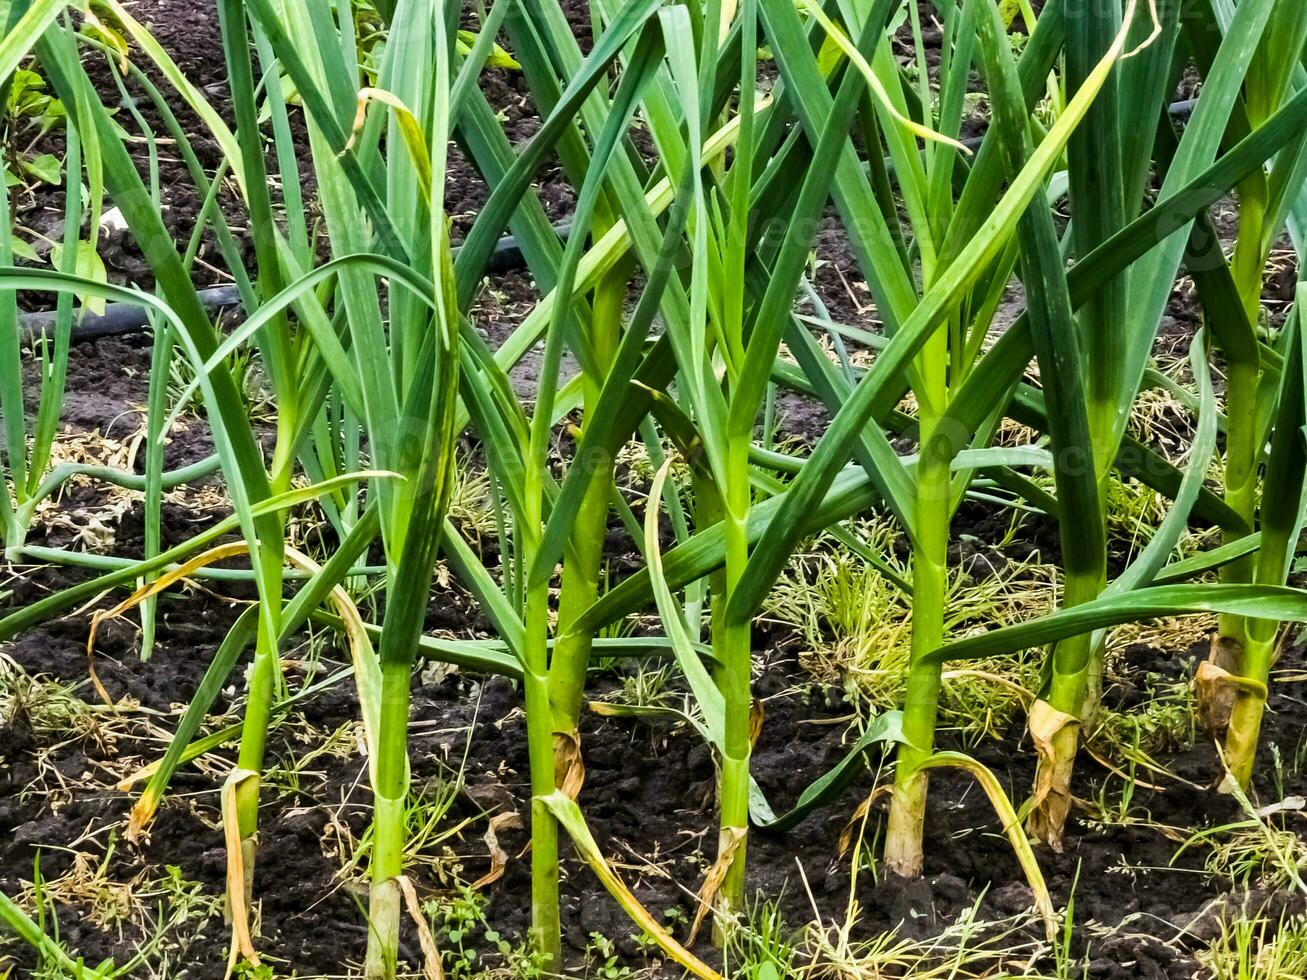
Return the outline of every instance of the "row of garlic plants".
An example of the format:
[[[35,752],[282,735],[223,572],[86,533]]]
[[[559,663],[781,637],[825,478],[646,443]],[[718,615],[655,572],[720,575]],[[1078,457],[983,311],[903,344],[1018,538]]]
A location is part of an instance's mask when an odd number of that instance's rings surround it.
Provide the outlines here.
[[[1285,585],[1304,510],[1304,355],[1298,309],[1271,325],[1259,303],[1270,250],[1286,233],[1299,244],[1307,159],[1306,8],[1294,0],[1051,0],[1025,17],[1023,45],[994,1],[808,0],[591,0],[594,42],[583,49],[556,0],[500,0],[463,33],[460,8],[427,0],[384,0],[368,7],[381,36],[358,37],[360,1],[218,0],[235,125],[229,125],[118,0],[96,0],[85,19],[57,0],[13,0],[0,53],[0,79],[31,58],[67,110],[65,236],[54,269],[19,262],[0,188],[0,402],[5,422],[3,535],[10,560],[72,560],[25,542],[38,503],[74,474],[144,490],[151,536],[144,562],[101,557],[98,577],[0,619],[6,638],[110,588],[132,589],[149,643],[157,591],[217,560],[246,553],[260,601],[233,626],[131,816],[134,834],[149,824],[176,767],[225,738],[238,738],[238,763],[223,792],[236,953],[257,959],[247,908],[256,883],[259,788],[285,644],[311,617],[338,626],[351,652],[375,800],[367,976],[394,977],[409,885],[403,869],[409,685],[415,660],[425,656],[516,678],[524,695],[531,785],[532,942],[543,966],[560,970],[559,843],[569,836],[634,919],[694,974],[716,975],[650,918],[607,865],[585,826],[580,716],[597,636],[629,615],[657,610],[662,635],[606,642],[604,655],[671,651],[718,763],[720,836],[704,895],[723,933],[744,909],[750,827],[783,831],[838,794],[873,748],[892,743],[897,757],[884,856],[898,875],[921,874],[929,770],[950,765],[972,772],[992,798],[1050,924],[1053,913],[1029,839],[1061,845],[1080,735],[1097,713],[1107,628],[1160,615],[1220,612],[1220,629],[1198,681],[1205,720],[1224,739],[1229,782],[1248,785],[1282,623],[1307,618],[1307,594]],[[777,816],[752,780],[754,617],[806,538],[873,510],[891,515],[911,544],[912,648],[901,711],[881,715],[842,763]],[[144,475],[50,465],[76,311],[106,300],[146,304],[156,339]],[[957,640],[945,632],[952,519],[979,481],[1060,519],[1061,606],[1045,617]],[[1024,822],[984,766],[934,743],[945,664],[1048,648],[1028,725],[1040,759]],[[1205,319],[1191,349],[1193,442],[1183,469],[1132,437],[1127,424],[1139,392],[1158,383],[1149,355],[1178,277],[1193,277]],[[122,125],[86,72],[97,57],[146,91],[187,163],[206,208],[193,240],[175,242],[165,226],[156,172],[140,173]],[[876,306],[876,336],[798,313],[817,231],[831,207]],[[476,304],[497,239],[514,234],[541,298],[497,350],[488,346]],[[1108,562],[1106,500],[1111,480],[1140,479],[1172,502],[1146,547],[1115,575]],[[500,564],[488,564],[448,513],[458,440],[473,440],[494,492]],[[161,492],[220,467],[234,516],[178,547],[159,549]],[[438,560],[472,593],[499,637],[492,645],[425,636],[423,624]],[[517,62],[542,120],[531,140],[515,147],[477,82],[499,39]],[[118,208],[154,274],[154,294],[108,284],[84,263],[106,205]],[[777,454],[757,434],[773,392],[786,387],[822,402],[832,421],[804,454]],[[190,276],[200,232],[213,234],[240,290],[242,325],[220,332]],[[58,293],[33,421],[25,418],[20,292]],[[453,248],[444,199],[453,142],[492,189],[465,239]],[[201,400],[215,438],[215,458],[166,471],[161,441],[190,398]],[[252,348],[265,370],[277,416],[272,450],[264,453],[232,358]],[[206,710],[252,646],[241,731],[199,736]],[[287,544],[287,511],[313,500],[334,528],[337,548],[317,561]],[[633,444],[659,463],[641,520],[617,490],[616,459]],[[533,180],[554,156],[576,195],[567,235],[551,226]],[[603,576],[611,525],[628,529],[645,567],[611,588]],[[224,154],[220,174],[205,173],[169,104],[179,99]],[[984,82],[989,126],[974,152],[959,141],[973,72]],[[254,249],[246,266],[216,190],[227,179],[237,188]],[[1241,216],[1232,256],[1222,253],[1207,209],[1233,193]],[[1202,96],[1181,131],[1166,112],[1185,70],[1202,75]],[[384,581],[383,622],[364,623],[349,591],[368,575]],[[1179,537],[1191,524],[1221,528],[1219,547],[1175,561]],[[871,340],[869,367],[829,357],[821,334]],[[522,398],[508,374],[532,349],[543,348],[534,397]],[[1024,310],[1003,329],[995,316],[1012,282],[1023,286]],[[170,402],[167,362],[184,357],[194,383]],[[994,443],[1009,418],[1039,435],[1029,446]],[[921,19],[939,22],[940,60],[926,61]],[[896,59],[895,35],[912,38],[913,61]],[[1223,406],[1210,377],[1214,359],[1225,375]],[[759,51],[776,69],[764,95]],[[302,165],[315,174],[311,199],[298,182]],[[560,425],[578,434],[559,460]],[[1224,486],[1205,484],[1216,459]],[[383,566],[362,564],[378,542]]]

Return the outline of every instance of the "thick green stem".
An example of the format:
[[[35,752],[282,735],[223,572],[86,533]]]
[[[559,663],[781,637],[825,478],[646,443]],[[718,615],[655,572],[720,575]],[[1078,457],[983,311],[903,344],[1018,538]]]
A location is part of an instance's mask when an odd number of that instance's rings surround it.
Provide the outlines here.
[[[575,789],[574,774],[581,772],[579,721],[593,639],[589,632],[574,633],[565,629],[597,596],[598,571],[602,555],[611,475],[596,480],[584,502],[572,537],[569,558],[564,567],[559,608],[560,634],[547,669],[542,662],[529,667],[524,678],[532,792],[532,935],[535,948],[554,973],[561,973],[561,921],[559,903],[559,825],[552,811],[540,801],[558,788]],[[533,599],[537,603],[547,603],[547,590]],[[548,610],[532,610],[540,618]]]
[[[547,681],[554,735],[555,757],[560,789],[577,751],[579,718],[585,692],[585,681],[593,644],[593,636],[587,631],[573,632],[567,628],[597,599],[599,576],[607,527],[608,506],[612,489],[611,468],[596,476],[578,512],[562,574],[559,602],[559,632],[550,661]]]
[[[914,540],[911,663],[906,683],[903,729],[905,742],[899,746],[885,847],[885,862],[891,871],[906,878],[922,874],[924,825],[929,776],[922,767],[933,753],[941,680],[940,666],[920,661],[941,645],[947,596],[947,551],[950,519],[950,463],[929,450],[923,454],[917,470],[917,532]],[[923,436],[925,446],[930,447],[929,435]]]
[[[614,484],[611,459],[598,461],[578,461],[572,465],[594,464],[597,468],[575,520],[562,574],[558,611],[559,631],[549,664],[548,685],[553,723],[557,785],[561,788],[578,750],[578,724],[594,637],[586,631],[574,633],[568,627],[597,599],[610,502]],[[619,341],[630,262],[621,262],[596,288],[590,323],[591,347],[602,371],[609,370]],[[591,421],[599,401],[603,378],[584,378],[585,422]]]
[[[556,973],[561,971],[561,920],[559,904],[559,835],[557,822],[542,800],[555,790],[552,726],[549,711],[546,675],[528,671],[524,678],[532,795],[531,839],[532,843],[532,944],[539,955],[542,968]]]
[[[941,680],[940,671],[931,664],[913,666],[908,674],[904,706],[904,737],[912,743],[899,746],[885,842],[884,861],[889,870],[903,877],[917,877],[922,873],[924,861],[924,827],[929,776],[922,767],[932,754]]]
[[[1257,423],[1257,407],[1259,372],[1257,350],[1225,352],[1228,359],[1226,397],[1227,437],[1225,459],[1225,501],[1251,528],[1255,526],[1257,470],[1261,447]],[[1255,328],[1259,320],[1264,260],[1261,243],[1267,202],[1265,180],[1260,175],[1240,185],[1239,233],[1232,260],[1232,274],[1248,322]],[[1234,662],[1217,664],[1238,674],[1242,668],[1238,662],[1246,639],[1243,618],[1224,613],[1220,618],[1218,633],[1223,650],[1215,650]],[[1221,568],[1221,581],[1232,584],[1245,584],[1252,580],[1254,559],[1250,556]],[[1238,530],[1225,532],[1226,542],[1239,534]],[[1223,715],[1228,718],[1230,706],[1226,704]]]
[[[727,866],[717,894],[717,939],[722,941],[730,921],[744,912],[750,761],[752,738],[751,672],[752,668],[751,621],[737,621],[729,615],[714,616],[712,641],[718,664],[716,679],[724,700],[724,735],[719,787],[720,822],[718,860]],[[724,594],[718,608],[729,608],[729,600],[749,558],[747,526],[751,495],[748,473],[749,434],[736,434],[728,443],[728,485],[723,495],[725,554]]]
[[[541,968],[552,975],[561,973],[561,918],[559,904],[558,825],[540,793],[534,791],[531,809],[532,831],[532,912],[531,945],[538,955]],[[552,784],[552,764],[548,770]]]
[[[1266,257],[1263,248],[1263,241],[1268,203],[1267,195],[1268,189],[1264,174],[1258,173],[1239,185],[1239,228],[1232,258],[1232,272],[1241,302],[1252,326],[1256,327],[1259,319],[1262,287]]]
[[[1277,623],[1260,620],[1250,620],[1247,624],[1248,641],[1244,649],[1244,660],[1241,680],[1246,683],[1234,689],[1234,700],[1225,744],[1226,764],[1232,778],[1241,789],[1247,789],[1253,774],[1262,721],[1266,706],[1266,683],[1275,658]]]
[[[1260,453],[1256,408],[1259,372],[1256,363],[1239,361],[1228,367],[1226,400],[1227,434],[1225,461],[1225,502],[1251,527],[1255,526],[1257,474],[1257,464]],[[1222,581],[1229,583],[1246,583],[1251,581],[1254,561],[1251,555],[1224,566],[1221,570]],[[1244,638],[1241,617],[1222,616],[1222,634],[1242,642]],[[1225,532],[1226,543],[1243,534],[1238,529]]]
[[[1227,370],[1226,408],[1227,426],[1224,501],[1250,529],[1256,526],[1258,466],[1260,451],[1257,428],[1258,367],[1256,361],[1240,360],[1230,364]],[[1236,676],[1244,672],[1244,652],[1248,641],[1245,617],[1226,613],[1219,617],[1217,634],[1213,639],[1209,662]],[[1198,712],[1213,734],[1218,735],[1229,725],[1234,703],[1234,691],[1222,685],[1199,685],[1196,690]],[[1250,555],[1221,567],[1220,580],[1227,584],[1247,584],[1253,580],[1255,557]],[[1227,529],[1222,536],[1225,543],[1235,540],[1243,532]]]
[[[1230,361],[1227,370],[1226,403],[1227,433],[1225,459],[1224,501],[1251,528],[1256,527],[1258,465],[1262,447],[1257,422],[1259,367],[1256,349],[1245,351],[1225,351]],[[1240,186],[1240,227],[1232,261],[1232,274],[1248,322],[1255,327],[1259,316],[1264,260],[1261,244],[1266,204],[1264,179],[1253,178]],[[1242,675],[1248,638],[1245,618],[1232,614],[1221,614],[1209,659],[1216,666],[1235,675]],[[1213,733],[1218,735],[1228,726],[1234,706],[1234,690],[1222,685],[1200,685],[1197,690],[1199,713]],[[1220,570],[1221,581],[1228,584],[1246,584],[1253,580],[1255,558],[1250,555],[1227,565]],[[1225,531],[1224,540],[1228,543],[1242,532],[1235,529]]]
[[[1246,789],[1251,781],[1260,734],[1260,730],[1266,704],[1264,699],[1250,692],[1241,691],[1236,693],[1226,738],[1226,749],[1227,765],[1232,779],[1242,789]]]
[[[247,691],[248,699],[243,719],[238,762],[239,768],[256,773],[262,771],[277,669],[275,649],[268,650],[261,630],[249,671]],[[236,797],[239,828],[242,839],[250,839],[256,834],[259,796],[258,779],[250,779],[238,788]]]
[[[927,342],[918,361],[920,388],[918,393],[920,457],[916,471],[916,506],[913,542],[913,596],[910,662],[904,697],[904,743],[898,747],[893,791],[885,844],[885,862],[891,871],[905,878],[922,874],[924,830],[928,777],[923,765],[933,754],[942,668],[921,661],[942,644],[947,596],[947,552],[952,510],[951,450],[948,438],[936,438],[942,408],[948,397],[949,338],[942,329]]]
[[[382,700],[375,762],[373,836],[370,864],[369,938],[365,971],[368,980],[393,980],[397,967],[401,903],[397,878],[403,874],[406,837],[406,808],[409,785],[407,738],[410,691],[410,669],[406,663],[395,661],[382,664]]]
[[[549,691],[547,641],[548,617],[548,582],[531,588],[526,602],[526,661],[523,682],[524,688],[532,801],[531,816],[532,917],[531,940],[545,971],[561,972],[561,921],[559,905],[559,834],[557,821],[542,800],[555,790],[554,736]],[[535,554],[535,546],[528,546],[527,555]]]
[[[10,563],[19,563],[22,559],[22,552],[25,542],[27,527],[18,517],[15,511],[7,508],[4,515],[4,546],[5,560]]]
[[[1096,714],[1104,648],[1091,634],[1080,634],[1057,643],[1051,654],[1052,672],[1044,704],[1052,711],[1031,713],[1031,729],[1038,753],[1032,806],[1027,821],[1028,834],[1060,850],[1063,831],[1072,801],[1071,784],[1081,727]],[[1105,585],[1105,568],[1100,567],[1067,574],[1062,606],[1069,607],[1097,598]]]
[[[281,591],[284,541],[279,530],[276,538],[268,537],[260,541],[255,552],[255,561],[261,565],[262,581],[255,655],[250,666],[247,685],[247,701],[243,720],[237,767],[254,775],[239,782],[235,791],[235,809],[240,841],[240,855],[228,855],[228,861],[241,860],[244,868],[245,900],[247,907],[252,897],[257,855],[257,840],[260,781],[277,682],[280,674],[279,640],[281,617]]]
[[[731,917],[741,914],[745,907],[746,846],[751,746],[751,631],[748,624],[730,624],[724,629],[714,645],[717,655],[726,657],[719,681],[725,698],[725,736],[719,788],[720,822],[718,860],[729,862],[718,893],[717,908],[720,922],[728,922]]]
[[[1286,582],[1294,549],[1301,533],[1307,455],[1302,438],[1302,426],[1307,413],[1304,407],[1302,324],[1291,322],[1284,355],[1283,372],[1264,474],[1258,517],[1261,542],[1250,579],[1256,585],[1279,586]],[[1280,624],[1274,620],[1249,619],[1243,624],[1244,642],[1241,669],[1219,677],[1220,686],[1235,692],[1226,745],[1226,762],[1234,781],[1245,788],[1251,779],[1256,756],[1262,717],[1266,707],[1268,679],[1278,651],[1277,640]]]
[[[282,575],[282,542],[278,540],[258,548],[259,559],[263,564],[269,593],[275,586],[277,594],[261,596],[255,655],[249,669],[246,706],[242,724],[241,746],[238,758],[238,768],[259,774],[262,770],[276,684],[280,671],[278,636],[280,629],[280,587]],[[242,840],[252,839],[257,831],[259,784],[257,779],[250,779],[241,784],[237,792],[237,815]],[[246,881],[253,879],[252,867],[247,867]]]
[[[613,481],[612,461],[577,461],[573,465],[592,463],[597,467],[575,520],[563,567],[558,612],[559,628],[552,656],[547,653],[548,585],[532,589],[527,601],[528,664],[524,682],[526,700],[532,791],[532,930],[534,943],[548,969],[561,972],[561,921],[559,905],[559,826],[553,813],[540,800],[558,788],[576,789],[573,775],[581,771],[579,721],[593,642],[593,634],[568,628],[597,598]],[[629,263],[620,263],[596,288],[590,323],[592,349],[602,371],[609,369],[619,341]],[[587,376],[584,380],[585,418],[590,421],[599,399],[604,379]],[[534,543],[528,546],[528,554],[534,554]]]

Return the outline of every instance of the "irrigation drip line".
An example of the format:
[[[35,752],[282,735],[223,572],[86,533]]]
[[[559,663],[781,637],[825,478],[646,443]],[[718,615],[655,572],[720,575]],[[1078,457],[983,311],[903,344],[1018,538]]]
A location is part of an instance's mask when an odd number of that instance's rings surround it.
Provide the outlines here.
[[[72,336],[74,343],[108,336],[129,334],[144,328],[149,322],[146,308],[134,302],[108,303],[103,314],[85,314],[73,323]],[[503,272],[518,270],[525,266],[525,259],[515,237],[509,234],[499,239],[487,264],[487,272]],[[240,304],[239,290],[234,286],[226,285],[198,290],[198,296],[204,308],[211,311],[232,308]],[[24,314],[19,317],[20,336],[22,340],[34,340],[53,328],[56,313],[51,310]],[[1190,99],[1168,105],[1168,113],[1174,120],[1185,120],[1192,114],[1198,100]],[[565,221],[554,225],[555,232],[565,241],[570,232],[571,222]],[[984,133],[961,141],[968,149],[976,150],[983,141]],[[457,254],[461,246],[455,246],[452,251]],[[892,161],[887,159],[886,164],[892,166]]]
[[[146,307],[130,302],[107,303],[103,314],[86,314],[74,321],[71,334],[73,342],[87,341],[107,336],[130,334],[148,326],[149,318]],[[526,263],[514,236],[509,235],[498,240],[487,265],[487,272],[503,272],[523,268]],[[202,306],[209,311],[233,308],[241,304],[239,289],[233,285],[222,285],[196,291]],[[26,341],[36,339],[53,328],[56,314],[53,310],[22,314],[19,318],[20,338]],[[563,222],[553,227],[564,240],[570,231],[570,222]],[[455,246],[452,251],[457,254],[461,246]]]

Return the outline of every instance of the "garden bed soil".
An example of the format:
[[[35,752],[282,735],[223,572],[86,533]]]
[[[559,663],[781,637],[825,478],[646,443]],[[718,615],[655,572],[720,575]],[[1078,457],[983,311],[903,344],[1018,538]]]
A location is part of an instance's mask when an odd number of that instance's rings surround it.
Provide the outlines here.
[[[222,892],[225,866],[216,795],[231,754],[221,750],[210,765],[182,769],[144,844],[134,847],[119,836],[133,797],[112,787],[118,777],[157,756],[216,647],[252,592],[247,586],[211,582],[161,604],[161,629],[152,661],[137,662],[135,629],[125,620],[105,624],[96,645],[96,670],[111,697],[128,705],[122,718],[99,712],[80,722],[79,735],[41,731],[41,711],[12,706],[0,742],[0,889],[13,896],[32,880],[35,858],[47,883],[68,875],[76,852],[102,856],[116,837],[104,874],[113,882],[158,882],[172,865],[214,902]],[[1217,927],[1212,903],[1241,901],[1239,889],[1203,874],[1204,847],[1176,854],[1188,834],[1239,818],[1236,802],[1204,788],[1217,763],[1211,748],[1201,745],[1164,761],[1172,772],[1155,791],[1136,788],[1130,823],[1101,827],[1075,815],[1062,855],[1041,850],[1040,861],[1059,907],[1075,893],[1074,955],[1087,957],[1091,977],[1191,978],[1197,969],[1193,956]],[[939,933],[978,904],[979,920],[1010,923],[1003,943],[1032,956],[1039,929],[1027,916],[1031,896],[988,802],[969,776],[944,770],[932,778],[924,878],[906,883],[868,865],[856,875],[839,845],[856,807],[872,786],[871,775],[788,834],[754,833],[749,846],[750,888],[778,901],[787,923],[797,928],[819,914],[823,928],[844,922],[852,893],[859,911],[854,940],[891,930],[919,940]],[[707,747],[687,726],[587,716],[582,727],[587,779],[580,800],[597,838],[649,908],[669,918],[680,935],[714,848],[714,765]],[[362,836],[370,813],[364,766],[351,741],[346,751],[314,757],[297,780],[273,780],[262,807],[258,875],[259,947],[270,960],[302,977],[337,974],[361,960],[366,938],[357,903],[358,875],[342,875],[339,847]],[[412,708],[414,785],[432,788],[463,775],[442,826],[468,825],[413,871],[421,894],[447,897],[491,868],[483,837],[491,814],[527,813],[527,764],[520,695],[509,682],[455,671],[426,670],[415,673]],[[852,708],[839,691],[819,684],[797,666],[786,629],[762,625],[756,633],[765,721],[754,758],[754,775],[778,812],[843,755]],[[149,347],[146,338],[122,338],[78,348],[71,362],[75,428],[138,428]],[[609,938],[620,960],[644,969],[648,962],[623,914],[584,866],[568,859],[563,891],[570,967],[579,975],[594,933]],[[0,650],[28,673],[71,683],[90,704],[99,700],[86,684],[88,609],[33,628]],[[283,769],[358,720],[357,703],[347,683],[308,700],[276,731],[268,759]],[[497,820],[497,842],[509,859],[502,877],[486,887],[485,924],[513,943],[525,936],[530,902],[525,830]],[[74,899],[58,906],[61,939],[89,961],[129,958],[146,938],[137,922],[106,929],[87,904]],[[1034,757],[1018,723],[1003,738],[970,748],[1018,801],[1029,787]],[[1291,759],[1307,719],[1299,683],[1276,685],[1263,742],[1266,763],[1273,745]],[[177,952],[171,976],[220,977],[226,933],[220,916],[209,915],[197,933],[205,938]],[[3,584],[6,608],[18,608],[84,576],[71,568],[10,568]],[[1187,678],[1204,650],[1130,649],[1120,674],[1138,685],[1149,671],[1172,681]],[[429,628],[457,636],[484,636],[486,625],[469,599],[452,586],[433,601]],[[180,541],[223,513],[175,502],[165,513],[167,541]],[[1120,780],[1083,758],[1075,787],[1082,800],[1120,791]],[[59,504],[60,513],[105,513],[103,489],[73,486]],[[114,553],[139,554],[140,520],[137,505],[120,509]],[[622,670],[596,676],[592,695],[602,699],[620,687]],[[175,450],[177,464],[204,454],[206,443],[195,436]],[[66,544],[58,523],[34,531],[33,544]],[[292,685],[303,682],[302,646],[286,651]],[[236,678],[212,710],[221,715],[236,705],[241,684]],[[1282,792],[1307,795],[1307,773],[1288,772]],[[874,848],[882,815],[878,804],[866,824],[866,849]],[[3,952],[26,970],[32,953],[12,943]],[[1108,691],[1123,704],[1138,694],[1126,682]],[[1296,646],[1286,653],[1286,670],[1303,666]],[[343,655],[329,647],[318,676]],[[1275,801],[1270,783],[1261,782],[1258,799]],[[696,949],[709,961],[716,955],[702,939]],[[1288,897],[1254,895],[1286,905]],[[418,949],[410,929],[405,949]]]

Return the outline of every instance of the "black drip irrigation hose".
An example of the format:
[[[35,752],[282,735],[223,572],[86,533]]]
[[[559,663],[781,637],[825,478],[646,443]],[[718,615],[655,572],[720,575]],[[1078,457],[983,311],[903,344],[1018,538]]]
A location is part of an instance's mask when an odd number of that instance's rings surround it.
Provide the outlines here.
[[[74,342],[94,340],[102,337],[134,333],[148,326],[149,318],[145,307],[131,302],[107,303],[103,314],[87,313],[74,320],[70,338]],[[505,272],[525,267],[525,260],[514,236],[508,235],[498,240],[486,266],[487,272]],[[237,307],[242,302],[238,288],[232,285],[223,285],[196,291],[201,304],[206,310],[212,311]],[[31,342],[53,329],[56,314],[53,310],[22,314],[19,318],[20,339]],[[554,225],[554,230],[565,240],[570,231],[570,221]],[[455,246],[452,250],[456,256],[461,246]]]
[[[108,336],[128,334],[141,330],[149,323],[146,308],[135,303],[121,302],[108,304],[102,314],[85,314],[74,322],[71,335],[74,342],[86,341]],[[487,264],[487,272],[503,272],[516,270],[525,267],[525,259],[515,237],[510,234],[499,239]],[[198,290],[198,297],[206,310],[232,309],[240,304],[240,294],[235,286],[225,285]],[[53,326],[56,314],[53,310],[23,314],[19,318],[20,338],[30,341],[48,333]],[[1190,99],[1168,105],[1169,116],[1178,120],[1188,119],[1198,100]],[[565,241],[570,232],[570,220],[553,226],[558,235]],[[985,137],[981,135],[963,140],[963,145],[972,150],[977,149]],[[452,250],[457,254],[459,245]]]
[[[140,330],[149,322],[146,307],[130,302],[107,303],[102,314],[87,313],[74,320],[71,332],[72,342],[88,341],[108,336],[127,334]],[[20,336],[23,341],[30,341],[52,331],[57,314],[53,310],[23,314],[19,318]],[[212,310],[237,306],[241,302],[238,287],[227,285],[199,290],[198,295],[205,309]]]

